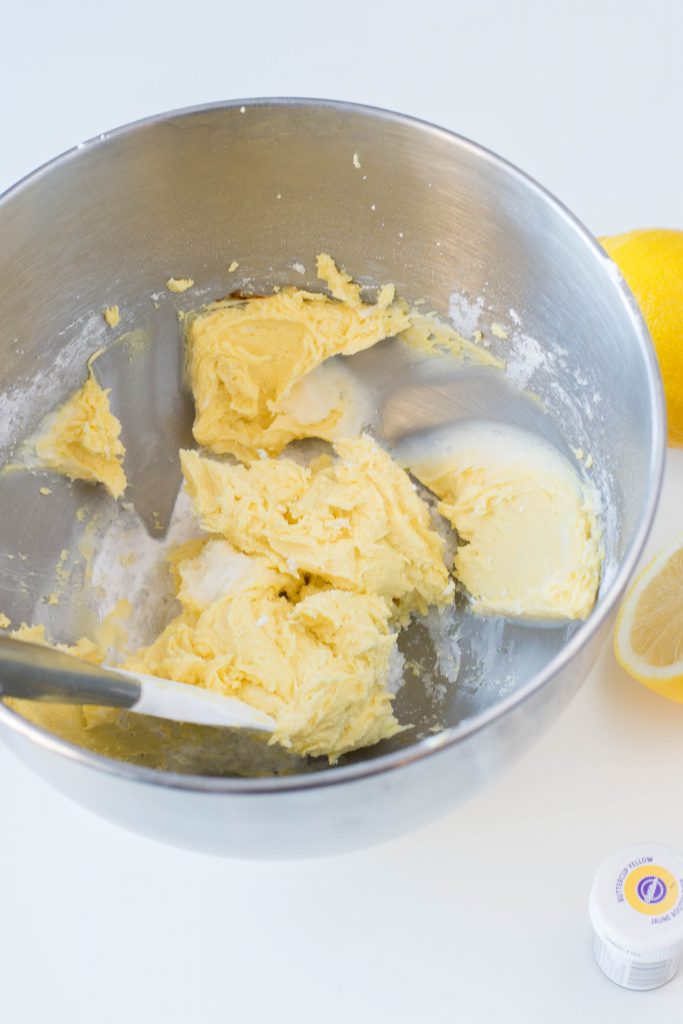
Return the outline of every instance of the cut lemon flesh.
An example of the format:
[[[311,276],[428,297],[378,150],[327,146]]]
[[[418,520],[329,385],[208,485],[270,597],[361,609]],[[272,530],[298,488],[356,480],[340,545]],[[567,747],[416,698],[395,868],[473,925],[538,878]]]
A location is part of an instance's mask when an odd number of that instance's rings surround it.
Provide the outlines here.
[[[657,692],[675,701],[683,702],[683,535],[677,539],[654,557],[631,585],[622,604],[615,627],[614,648],[617,660],[630,675]]]

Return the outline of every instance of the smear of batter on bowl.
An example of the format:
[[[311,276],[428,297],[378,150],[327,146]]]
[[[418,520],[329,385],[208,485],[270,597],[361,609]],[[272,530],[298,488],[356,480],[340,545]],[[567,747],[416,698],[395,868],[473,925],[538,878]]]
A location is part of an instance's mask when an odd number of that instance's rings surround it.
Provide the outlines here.
[[[475,341],[469,341],[450,325],[446,323],[433,312],[420,312],[400,299],[399,303],[406,312],[410,321],[409,327],[401,334],[401,340],[416,351],[435,356],[449,355],[461,358],[466,354],[475,364],[503,369],[505,365],[504,361],[478,343],[484,338],[482,332],[474,331]]]
[[[581,480],[569,461],[538,436],[506,424],[468,422],[433,434],[429,439],[406,444],[397,452],[399,461],[441,499],[437,509],[456,528],[460,541],[454,560],[454,573],[470,595],[473,612],[545,620],[586,618],[594,604],[599,584],[603,553],[597,494],[593,487]]]
[[[111,411],[108,398],[109,390],[102,389],[89,369],[89,375],[84,385],[77,391],[55,412],[48,415],[40,426],[35,444],[35,451],[45,466],[70,478],[103,484],[114,498],[120,498],[128,484],[122,464],[126,449],[120,440],[121,424]]]
[[[13,698],[7,700],[8,705],[33,722],[46,729],[59,735],[71,732],[71,738],[77,742],[84,732],[100,724],[114,721],[117,713],[111,708],[98,706],[53,704]],[[93,664],[100,664],[104,659],[104,652],[100,645],[85,637],[70,645],[51,642],[48,638],[44,625],[28,625],[23,623],[9,634],[14,639],[43,646],[48,646]]]
[[[28,625],[23,623],[10,634],[14,639],[45,646],[51,646],[63,653],[67,653],[98,665],[104,659],[99,647],[87,638],[82,638],[76,643],[72,645],[58,644],[51,643],[47,638],[44,625]]]

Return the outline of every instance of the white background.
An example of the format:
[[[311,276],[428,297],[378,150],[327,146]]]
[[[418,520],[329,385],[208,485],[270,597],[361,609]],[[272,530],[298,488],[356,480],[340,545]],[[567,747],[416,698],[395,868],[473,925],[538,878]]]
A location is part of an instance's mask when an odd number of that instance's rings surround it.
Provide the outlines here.
[[[683,1012],[683,976],[653,994],[629,994],[606,981],[592,961],[586,901],[594,870],[603,858],[624,844],[648,837],[682,847],[683,707],[660,700],[625,677],[607,648],[576,702],[528,754],[480,795],[431,827],[384,846],[340,858],[284,864],[221,861],[155,845],[100,821],[57,795],[0,748],[0,1020],[9,1024],[130,1024],[295,1021],[545,1022],[672,1021]],[[60,151],[114,126],[161,110],[225,98],[285,94],[341,98],[394,108],[441,123],[498,151],[544,182],[597,233],[654,225],[683,227],[681,118],[683,7],[677,0],[622,1],[413,2],[191,2],[95,4],[92,0],[34,3],[2,8],[0,189]],[[664,497],[649,551],[679,530],[683,493],[683,452],[670,454]]]

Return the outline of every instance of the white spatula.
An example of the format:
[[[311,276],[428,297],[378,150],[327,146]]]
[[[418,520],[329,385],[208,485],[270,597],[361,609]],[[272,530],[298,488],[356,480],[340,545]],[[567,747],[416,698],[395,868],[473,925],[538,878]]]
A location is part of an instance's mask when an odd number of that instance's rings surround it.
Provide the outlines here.
[[[5,637],[0,637],[0,698],[9,697],[45,702],[93,705],[124,708],[135,713],[189,723],[273,732],[275,724],[271,717],[236,698],[226,696],[197,687],[126,670],[95,665],[54,649]]]

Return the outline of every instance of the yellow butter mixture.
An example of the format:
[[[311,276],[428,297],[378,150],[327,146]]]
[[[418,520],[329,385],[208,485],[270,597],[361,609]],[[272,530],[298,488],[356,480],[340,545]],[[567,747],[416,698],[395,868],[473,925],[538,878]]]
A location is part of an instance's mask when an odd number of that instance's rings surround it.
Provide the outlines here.
[[[585,486],[567,460],[534,435],[507,425],[471,423],[441,432],[427,444],[407,445],[399,457],[412,473],[441,499],[437,509],[456,528],[460,542],[455,555],[454,572],[469,594],[474,612],[535,619],[584,619],[593,607],[599,583],[602,558],[601,532],[593,489]]]
[[[336,460],[323,458],[308,467],[286,458],[259,460],[247,466],[233,466],[207,459],[190,450],[180,454],[187,488],[204,529],[222,536],[246,553],[260,556],[269,566],[282,572],[307,575],[316,581],[345,590],[375,594],[389,602],[394,617],[406,622],[411,612],[426,612],[429,606],[441,602],[449,582],[443,555],[443,541],[431,526],[428,508],[415,491],[405,472],[368,436],[336,443]]]
[[[241,699],[273,716],[277,724],[272,739],[302,754],[327,755],[332,762],[343,753],[393,735],[401,729],[392,711],[392,697],[385,687],[396,637],[389,627],[390,610],[386,602],[374,595],[329,588],[306,587],[296,578],[271,569],[260,558],[245,558],[224,540],[210,539],[198,555],[177,562],[178,597],[183,609],[151,646],[127,661],[125,667],[216,690]],[[207,571],[222,582],[212,595],[205,583]]]
[[[46,418],[41,427],[35,445],[36,453],[46,467],[74,479],[103,484],[114,498],[120,498],[127,485],[123,464],[125,448],[119,437],[122,425],[110,409],[108,391],[101,388],[90,371],[86,382],[63,406]]]
[[[268,296],[220,303],[192,318],[187,331],[189,368],[196,409],[194,435],[198,443],[214,453],[227,453],[246,459],[255,457],[260,450],[277,455],[292,440],[310,437],[334,439],[334,429],[345,412],[343,404],[330,407],[319,420],[302,422],[287,399],[298,382],[331,356],[355,354],[409,327],[410,322],[406,312],[395,303],[393,285],[383,286],[374,304],[362,303],[359,286],[337,268],[329,256],[320,254],[317,264],[319,277],[329,286],[332,296],[288,288]]]
[[[453,597],[443,556],[443,541],[431,527],[428,509],[416,494],[405,472],[368,436],[336,444],[336,458],[321,458],[312,466],[303,466],[289,459],[259,460],[245,466],[220,463],[191,451],[180,453],[186,484],[201,523],[213,539],[191,543],[174,558],[178,598],[183,609],[154,643],[126,663],[126,667],[218,690],[240,698],[272,715],[278,724],[273,739],[303,754],[326,754],[332,761],[345,752],[389,737],[400,730],[386,685],[397,637],[396,624],[407,622],[411,612],[445,603]]]

